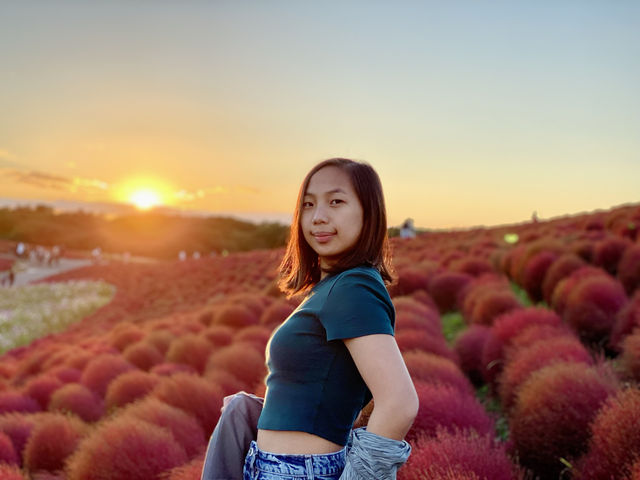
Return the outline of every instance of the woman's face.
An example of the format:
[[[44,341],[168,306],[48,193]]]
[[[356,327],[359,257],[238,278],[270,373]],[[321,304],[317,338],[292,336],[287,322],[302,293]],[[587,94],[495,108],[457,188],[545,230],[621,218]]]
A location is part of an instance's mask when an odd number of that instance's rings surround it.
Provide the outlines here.
[[[325,267],[329,266],[355,245],[362,230],[363,222],[363,210],[359,200],[348,175],[339,168],[334,166],[326,166],[318,171],[311,177],[304,196],[301,214],[301,226],[305,240],[319,256],[320,266]]]

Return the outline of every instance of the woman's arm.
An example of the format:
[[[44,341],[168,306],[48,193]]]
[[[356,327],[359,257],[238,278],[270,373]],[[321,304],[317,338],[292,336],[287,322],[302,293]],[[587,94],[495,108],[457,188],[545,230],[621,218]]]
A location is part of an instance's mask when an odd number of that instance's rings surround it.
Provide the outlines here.
[[[394,337],[386,334],[375,334],[343,340],[351,355],[360,373],[372,394],[374,402],[374,408],[369,419],[367,430],[381,436],[398,440],[402,440],[410,428],[418,410],[418,399],[414,386]]]

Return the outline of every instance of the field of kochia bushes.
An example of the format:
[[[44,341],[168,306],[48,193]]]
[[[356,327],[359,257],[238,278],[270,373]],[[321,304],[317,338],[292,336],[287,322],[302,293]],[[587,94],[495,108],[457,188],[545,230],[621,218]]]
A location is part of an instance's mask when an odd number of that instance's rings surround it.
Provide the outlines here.
[[[399,279],[390,289],[397,313],[396,338],[421,399],[419,411],[408,437],[414,452],[398,474],[398,480],[531,480],[535,479],[640,480],[640,327],[640,205],[549,221],[455,232],[432,233],[409,240],[393,239],[394,261]],[[207,441],[217,421],[223,396],[242,390],[264,394],[264,351],[271,331],[291,313],[299,300],[285,300],[275,287],[276,268],[283,253],[281,249],[150,265],[114,263],[83,268],[50,278],[46,282],[101,279],[117,287],[113,301],[64,331],[12,350],[0,357],[0,479],[72,480],[184,480],[199,479]],[[443,315],[460,311],[466,323],[453,342],[446,341],[442,328]],[[518,234],[518,242],[505,241],[505,234]],[[513,284],[528,293],[525,303]]]

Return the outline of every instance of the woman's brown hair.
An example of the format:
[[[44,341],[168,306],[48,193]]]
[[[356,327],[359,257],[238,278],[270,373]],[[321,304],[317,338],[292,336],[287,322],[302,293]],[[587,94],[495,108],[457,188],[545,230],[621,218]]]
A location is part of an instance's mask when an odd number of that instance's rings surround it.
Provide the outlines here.
[[[303,199],[312,176],[322,168],[332,166],[339,168],[348,175],[363,210],[363,224],[361,233],[354,247],[347,252],[325,272],[329,274],[335,274],[353,267],[364,264],[369,265],[377,269],[386,283],[390,283],[394,280],[391,262],[391,253],[387,233],[386,211],[382,186],[378,175],[368,163],[342,158],[331,158],[321,162],[311,169],[304,179],[299,192],[291,226],[289,239],[285,254],[280,266],[280,279],[278,284],[281,290],[289,296],[304,292],[314,286],[322,278],[318,255],[305,240],[300,223]]]

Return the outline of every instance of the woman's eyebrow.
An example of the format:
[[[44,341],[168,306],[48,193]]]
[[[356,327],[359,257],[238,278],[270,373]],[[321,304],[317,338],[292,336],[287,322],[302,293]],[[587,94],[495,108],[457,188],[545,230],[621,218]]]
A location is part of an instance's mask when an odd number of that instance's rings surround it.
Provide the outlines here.
[[[346,194],[346,192],[342,189],[338,187],[339,188],[336,188],[326,192],[325,195],[328,195],[336,193],[341,193]],[[313,193],[307,191],[306,193],[305,191],[305,196],[310,196],[314,197],[317,196]]]

